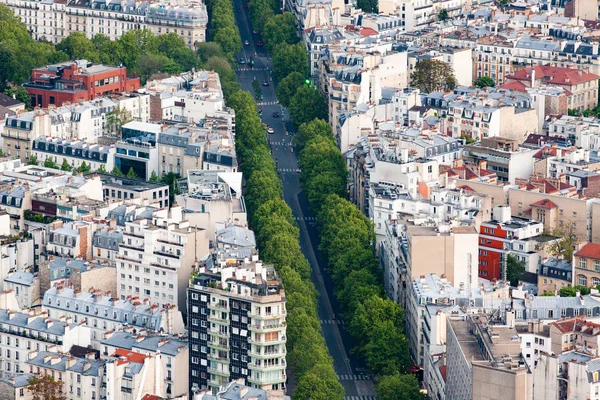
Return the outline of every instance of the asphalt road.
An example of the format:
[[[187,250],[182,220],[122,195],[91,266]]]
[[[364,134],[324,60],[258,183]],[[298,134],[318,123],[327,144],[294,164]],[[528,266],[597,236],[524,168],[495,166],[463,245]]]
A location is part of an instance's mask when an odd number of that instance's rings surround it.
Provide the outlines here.
[[[249,20],[249,11],[246,7],[246,0],[234,0],[237,23],[240,31],[242,42],[248,41],[238,56],[238,60],[243,56],[247,64],[238,64],[237,77],[243,89],[253,93],[253,80],[259,80],[263,100],[257,103],[258,108],[262,110],[262,121],[274,129],[274,133],[267,135],[283,186],[284,199],[291,208],[300,228],[300,245],[312,268],[311,278],[320,294],[318,302],[318,311],[324,336],[330,353],[333,358],[335,371],[345,390],[346,400],[370,400],[376,398],[372,380],[365,374],[363,362],[349,353],[354,346],[353,341],[340,317],[339,307],[333,294],[333,285],[324,268],[325,264],[318,256],[318,234],[314,215],[309,209],[307,200],[301,191],[297,158],[291,143],[292,135],[289,130],[290,126],[287,114],[277,102],[274,83],[268,69],[272,68],[272,62],[265,48],[256,46],[259,37],[253,33]],[[293,390],[294,380],[291,376],[288,389]],[[248,62],[251,57],[255,62],[253,68]],[[280,113],[280,117],[273,117],[274,112]],[[268,82],[268,86],[263,86],[263,82]]]

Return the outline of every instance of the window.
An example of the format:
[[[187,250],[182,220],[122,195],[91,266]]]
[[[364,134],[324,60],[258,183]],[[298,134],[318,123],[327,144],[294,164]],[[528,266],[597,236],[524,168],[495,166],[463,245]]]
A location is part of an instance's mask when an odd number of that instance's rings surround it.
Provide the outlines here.
[[[579,267],[582,269],[587,269],[587,259],[585,258],[580,258]]]
[[[584,286],[587,287],[587,277],[584,275],[578,275],[578,285]]]

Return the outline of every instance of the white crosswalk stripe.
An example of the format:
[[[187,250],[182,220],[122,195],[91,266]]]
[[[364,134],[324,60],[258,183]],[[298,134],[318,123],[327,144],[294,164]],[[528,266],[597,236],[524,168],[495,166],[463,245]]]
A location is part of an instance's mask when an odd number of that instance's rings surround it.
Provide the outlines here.
[[[269,101],[265,102],[259,102],[255,103],[259,106],[272,105],[276,105],[279,103],[276,101]]]
[[[326,320],[321,320],[321,324],[334,324],[343,325],[347,325],[346,321],[342,320],[334,320],[328,319]],[[310,218],[315,218],[313,217],[307,217]],[[311,219],[310,221],[312,221]]]
[[[296,168],[295,169],[283,168],[278,168],[277,171],[280,172],[296,173],[300,173],[301,172],[300,169]]]
[[[377,396],[345,396],[345,400],[377,400]]]
[[[371,380],[371,376],[363,374],[341,374],[343,375],[338,375],[338,379],[341,381],[360,381]]]
[[[263,67],[264,68],[257,68],[241,67],[243,68],[238,68],[235,70],[240,71],[266,71],[267,69]]]
[[[307,221],[316,221],[316,217],[303,217],[302,220]],[[298,221],[298,220],[302,219],[301,218],[294,216],[294,219]],[[322,323],[325,323],[322,321],[330,321],[328,320],[321,320]]]
[[[279,142],[273,141],[269,144],[276,146],[284,146],[288,147],[292,145],[290,144],[292,143],[283,141]]]

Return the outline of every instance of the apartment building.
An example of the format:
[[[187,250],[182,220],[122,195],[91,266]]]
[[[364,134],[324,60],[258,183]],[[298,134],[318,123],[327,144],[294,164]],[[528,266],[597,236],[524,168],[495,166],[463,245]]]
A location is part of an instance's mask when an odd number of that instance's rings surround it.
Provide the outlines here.
[[[244,379],[239,379],[229,383],[218,390],[217,394],[213,395],[212,391],[208,390],[200,390],[194,393],[194,400],[244,400],[245,397],[256,398],[268,400],[284,400],[288,397],[284,396],[283,391],[268,391],[251,387],[245,385]]]
[[[68,352],[73,345],[85,347],[91,344],[90,329],[83,324],[64,319],[50,319],[47,313],[37,313],[32,310],[27,313],[22,313],[0,308],[0,321],[2,329],[0,331],[0,375],[7,376],[16,373],[30,372],[26,368],[27,354],[31,351],[56,351]]]
[[[105,372],[105,361],[97,360],[93,358],[93,353],[85,358],[78,358],[54,351],[44,351],[32,350],[28,354],[25,360],[24,370],[30,374],[50,375],[56,380],[63,383],[62,388],[62,392],[65,396],[67,400],[86,399],[94,400],[101,399],[105,391],[103,379]],[[120,396],[115,396],[114,399],[124,399]]]
[[[184,209],[185,219],[190,221],[190,225],[206,230],[207,237],[211,238],[215,237],[217,223],[228,221],[238,225],[246,225],[248,220],[245,203],[242,193],[242,172],[231,173],[212,171],[188,170],[187,181],[180,181],[181,193],[176,196],[176,203]]]
[[[545,322],[540,321],[538,322],[516,323],[515,327],[521,340],[521,350],[522,356],[529,368],[532,372],[537,366],[541,357],[545,354],[550,354],[551,350],[550,326]]]
[[[144,329],[134,334],[132,328],[125,332],[115,332],[109,331],[105,333],[104,338],[101,342],[101,352],[104,357],[115,354],[115,352],[123,353],[130,352],[144,354],[160,360],[161,370],[164,381],[164,395],[168,398],[178,398],[181,396],[187,396],[189,392],[189,344],[187,339],[169,335],[159,335],[148,333]]]
[[[286,317],[285,296],[281,282],[272,266],[264,266],[255,255],[251,260],[236,264],[219,263],[210,270],[201,268],[188,291],[188,326],[190,338],[190,392],[207,388],[216,390],[232,380],[243,379],[248,386],[269,390],[286,390]]]
[[[40,291],[40,296],[44,296],[47,291],[54,286],[59,285],[70,287],[74,290],[84,291],[88,291],[92,289],[99,290],[114,296],[116,293],[116,283],[117,277],[116,269],[107,263],[101,263],[85,261],[81,259],[75,259],[49,256],[48,260],[39,264]]]
[[[390,220],[386,225],[387,233],[384,241],[380,247],[380,252],[383,266],[385,287],[390,296],[407,308],[410,289],[413,281],[421,276],[433,273],[439,276],[444,276],[451,285],[462,290],[467,290],[478,287],[477,267],[478,263],[478,239],[477,230],[472,226],[451,226],[447,224],[439,224],[423,222],[415,218],[414,222]]]
[[[63,316],[67,318],[72,318],[75,323],[86,321],[87,326],[91,329],[91,343],[93,348],[100,350],[100,343],[104,338],[104,333],[109,330],[114,331],[118,330],[125,323],[138,329],[142,328],[157,332],[161,331],[170,334],[179,334],[185,330],[181,313],[176,306],[160,307],[156,304],[152,304],[148,298],[142,299],[136,297],[124,300],[117,300],[101,291],[92,291],[84,292],[67,287],[55,286],[48,290],[44,295],[42,305],[43,310],[47,312],[49,317],[56,318]]]
[[[47,107],[52,104],[59,105],[65,102],[75,103],[79,101],[87,101],[111,93],[117,93],[136,90],[140,88],[140,78],[127,78],[125,67],[117,67],[94,64],[85,60],[75,60],[33,69],[31,81],[23,84],[31,97],[31,106]]]
[[[0,378],[0,391],[7,400],[27,400],[32,397],[32,393],[28,388],[29,384],[29,380],[34,377],[34,374],[19,374]]]
[[[125,228],[123,232],[123,241],[119,246],[119,253],[117,257],[118,281],[117,294],[122,301],[129,297],[148,297],[161,306],[176,304],[181,309],[185,309],[186,301],[186,292],[194,264],[208,255],[209,251],[209,241],[204,230],[190,226],[189,221],[182,220],[182,209],[178,205],[170,208],[170,216],[164,210],[156,211],[151,219],[140,219],[125,223]]]
[[[4,290],[8,291],[12,291],[15,295],[20,310],[21,309],[29,309],[37,305],[41,302],[40,287],[40,277],[33,273],[22,271],[18,271],[11,274],[4,279]]]
[[[140,179],[122,177],[106,174],[100,174],[96,173],[99,177],[102,183],[103,199],[108,202],[113,202],[128,201],[132,203],[136,203],[143,204],[144,202],[153,203],[158,203],[159,207],[169,208],[169,185],[161,183],[151,182]],[[116,221],[120,225],[124,225],[124,221]]]
[[[473,80],[485,76],[490,77],[498,85],[505,83],[505,76],[514,73],[513,53],[515,44],[498,36],[489,36],[478,40],[476,46],[473,51]]]
[[[65,223],[62,221],[58,220],[53,222],[49,234],[47,245],[47,251],[51,254],[62,257],[80,258],[84,260],[91,260],[92,256],[92,247],[93,225],[91,222],[81,221],[76,221]]]
[[[600,244],[591,243],[587,243],[574,254],[573,267],[574,280],[577,285],[588,287],[594,287],[600,285]]]
[[[55,44],[59,42],[74,32],[83,32],[90,40],[97,34],[104,34],[112,40],[116,40],[129,30],[146,28],[155,34],[175,33],[181,37],[189,47],[193,49],[196,43],[205,42],[206,28],[208,18],[205,5],[198,2],[191,1],[176,5],[162,2],[156,4],[128,2],[111,2],[107,3],[95,0],[77,1],[55,1],[43,4],[28,0],[4,0],[3,3],[12,9],[15,14],[25,23],[36,40],[45,40]]]
[[[596,107],[598,103],[598,76],[594,74],[580,70],[539,65],[534,67],[524,68],[506,76],[507,87],[516,90],[524,91],[528,88],[537,87],[544,85],[562,87],[571,93],[567,100],[569,109],[576,109],[582,111]]]
[[[448,108],[445,127],[448,133],[455,137],[467,136],[478,142],[485,138],[499,137],[517,140],[521,144],[529,134],[536,132],[538,127],[537,114],[535,110],[531,108],[508,106],[481,105],[478,98],[478,102],[464,101],[453,101]]]
[[[480,142],[466,145],[463,150],[463,157],[465,161],[477,164],[481,161],[486,161],[486,168],[496,173],[499,181],[514,183],[516,178],[527,177],[533,172],[533,156],[537,151],[524,148],[519,146],[519,140],[511,139],[497,137],[495,138],[484,138]]]
[[[28,112],[22,112],[16,115],[7,117],[1,136],[3,140],[2,148],[4,155],[15,158],[19,158],[23,163],[27,162],[33,153],[33,141],[39,137],[50,131],[51,120],[48,111],[38,109]]]
[[[32,153],[41,164],[48,160],[52,160],[60,168],[65,161],[74,169],[80,168],[84,162],[93,172],[101,168],[107,171],[112,171],[114,167],[115,147],[106,145],[88,143],[81,141],[72,141],[42,136],[33,141]]]
[[[545,260],[542,247],[550,242],[556,241],[556,238],[544,235],[544,228],[542,223],[536,221],[520,218],[513,218],[510,207],[501,205],[493,208],[492,213],[492,220],[482,223],[479,229],[479,277],[486,279],[501,279],[504,275],[506,258],[510,255],[516,257],[518,261],[524,263],[527,272],[537,273],[540,266]]]
[[[513,326],[494,325],[485,315],[470,315],[463,318],[456,318],[448,317],[447,330],[447,365],[446,398],[451,399],[509,399],[520,400],[530,399],[532,395],[532,383],[533,377],[521,356],[520,342],[517,332]]]
[[[111,267],[116,267],[116,257],[119,252],[119,245],[123,240],[123,233],[119,230],[115,230],[114,227],[110,227],[103,230],[94,232],[92,240],[92,252],[93,258],[103,263],[104,262],[108,263]],[[116,219],[114,221],[116,225]]]
[[[538,293],[542,294],[545,293],[558,293],[562,287],[574,286],[578,282],[573,280],[573,266],[571,261],[557,258],[552,258],[540,265],[538,276]]]

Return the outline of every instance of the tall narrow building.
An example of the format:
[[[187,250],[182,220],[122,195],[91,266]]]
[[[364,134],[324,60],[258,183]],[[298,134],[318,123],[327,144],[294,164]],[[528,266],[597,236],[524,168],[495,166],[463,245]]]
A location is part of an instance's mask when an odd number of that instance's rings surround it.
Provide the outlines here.
[[[188,291],[188,325],[190,345],[190,393],[207,388],[214,391],[231,381],[243,378],[246,385],[267,390],[285,390],[286,380],[286,318],[285,295],[281,282],[272,266],[264,266],[257,256],[239,262],[221,261],[210,270],[205,267],[201,268]]]

